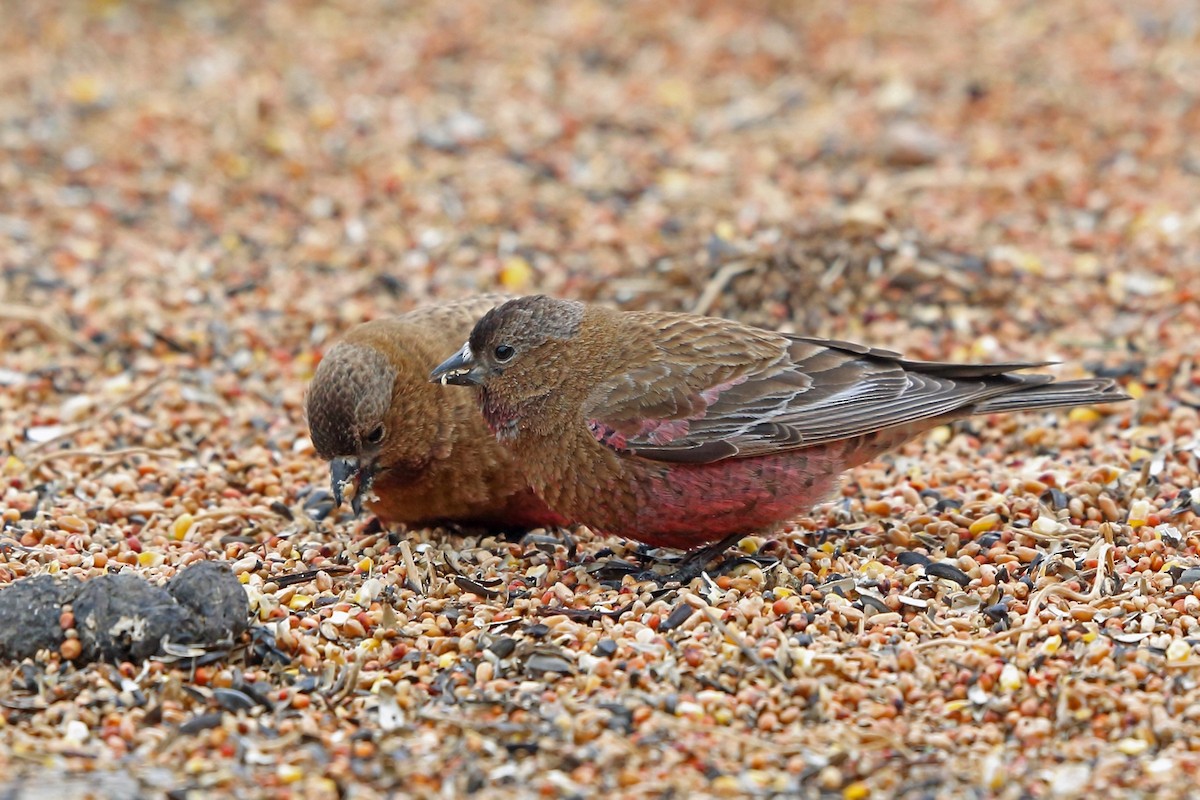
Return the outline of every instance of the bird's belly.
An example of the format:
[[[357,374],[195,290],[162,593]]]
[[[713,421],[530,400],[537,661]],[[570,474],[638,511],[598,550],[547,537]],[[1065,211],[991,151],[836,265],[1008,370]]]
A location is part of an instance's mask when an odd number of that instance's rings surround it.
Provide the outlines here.
[[[698,464],[667,465],[642,461],[624,471],[608,495],[599,494],[599,508],[590,523],[585,513],[575,514],[576,519],[608,532],[656,545],[689,550],[734,534],[758,532],[808,512],[812,506],[829,498],[844,466],[841,457],[827,448],[813,448],[775,455]]]
[[[411,525],[447,522],[505,527],[514,529],[562,525],[567,521],[549,509],[546,505],[512,469],[490,471],[479,474],[469,474],[463,470],[451,471],[437,464],[417,474],[394,470],[382,472],[372,489],[377,498],[367,506],[384,521],[406,523]]]

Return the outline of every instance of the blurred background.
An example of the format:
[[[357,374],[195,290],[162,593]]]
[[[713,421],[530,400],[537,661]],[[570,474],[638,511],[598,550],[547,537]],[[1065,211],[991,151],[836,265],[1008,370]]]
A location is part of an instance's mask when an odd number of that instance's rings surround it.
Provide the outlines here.
[[[1149,796],[1185,796],[1197,774],[1195,658],[1199,549],[1189,488],[1200,484],[1200,378],[1193,368],[1200,326],[1200,11],[1197,0],[899,0],[520,2],[0,0],[0,583],[56,570],[88,577],[127,567],[156,583],[188,563],[215,558],[236,564],[282,662],[73,670],[53,658],[0,672],[24,705],[0,704],[0,777],[22,770],[46,790],[44,766],[126,777],[108,796],[132,796],[126,765],[159,788],[242,786],[245,796],[384,796],[385,789],[442,796],[518,784],[557,797],[598,781],[632,795],[819,791],[830,797],[905,796],[1081,796],[1132,784]],[[706,596],[759,650],[680,627],[667,647],[660,624],[710,626],[678,599],[645,596],[624,620],[556,621],[578,632],[572,652],[532,678],[518,655],[498,669],[464,642],[501,612],[525,645],[544,646],[538,577],[574,576],[559,537],[528,546],[422,530],[389,539],[331,509],[327,468],[313,453],[302,411],[305,389],[328,341],[353,324],[427,302],[498,289],[723,315],[770,327],[860,341],[928,359],[1060,360],[1060,376],[1098,372],[1120,378],[1137,403],[949,428],[851,476],[837,505],[798,522],[786,568]],[[378,603],[350,607],[366,575],[385,577],[402,633],[357,673],[364,629],[388,620]],[[813,586],[863,577],[893,604],[874,630],[863,603],[836,611]],[[269,692],[268,711],[219,713],[213,687],[243,684]],[[921,579],[928,614],[896,601],[932,560],[948,561],[966,584]],[[529,601],[455,582],[460,558]],[[396,542],[411,543],[433,581],[414,592]],[[755,666],[758,655],[794,667],[797,681],[770,685]],[[1023,526],[1045,512],[1082,526],[1039,538]],[[448,707],[494,678],[505,704]],[[282,586],[276,578],[333,566],[338,577]],[[576,605],[627,601],[580,582]],[[623,545],[583,535],[580,559]],[[139,708],[123,699],[133,679],[152,700]],[[1063,610],[1063,581],[1084,599]]]
[[[766,325],[900,346],[922,357],[1075,357],[1123,363],[1128,345],[1172,337],[1161,316],[1184,314],[1197,268],[1200,59],[1196,3],[810,2],[319,3],[95,2],[6,4],[0,51],[0,289],[5,303],[35,308],[73,335],[125,360],[147,353],[223,354],[282,346],[294,357],[354,322],[434,298],[502,288],[724,314]],[[3,329],[13,351],[39,333],[11,324]]]

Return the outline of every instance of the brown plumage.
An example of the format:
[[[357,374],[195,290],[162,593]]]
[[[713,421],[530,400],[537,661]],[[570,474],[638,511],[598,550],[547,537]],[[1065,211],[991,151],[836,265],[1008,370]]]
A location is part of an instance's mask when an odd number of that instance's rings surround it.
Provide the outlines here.
[[[404,315],[371,321],[349,330],[326,354],[315,373],[306,402],[310,435],[319,456],[331,462],[333,491],[339,504],[346,486],[357,484],[353,502],[356,513],[372,489],[377,498],[367,504],[383,520],[410,524],[452,522],[493,527],[533,527],[563,523],[528,488],[508,451],[491,437],[472,399],[463,392],[429,384],[427,376],[447,350],[462,342],[477,319],[505,297],[492,295],[417,309]]]
[[[830,495],[840,473],[945,422],[970,415],[1110,402],[1127,399],[1111,381],[1094,379],[1054,383],[1049,375],[1011,373],[1040,363],[958,364],[911,361],[891,351],[758,329],[723,319],[659,312],[627,312],[540,296],[515,299],[488,312],[475,326],[466,345],[432,374],[436,380],[478,386],[477,398],[490,428],[510,449],[531,485],[557,513],[596,529],[654,544],[689,549],[769,527],[804,513]]]

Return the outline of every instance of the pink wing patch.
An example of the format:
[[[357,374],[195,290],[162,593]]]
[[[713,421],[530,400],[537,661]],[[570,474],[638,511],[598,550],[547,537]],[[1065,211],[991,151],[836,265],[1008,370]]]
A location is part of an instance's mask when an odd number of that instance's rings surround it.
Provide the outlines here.
[[[641,445],[663,445],[685,437],[689,434],[692,421],[706,417],[708,408],[712,406],[723,392],[745,381],[745,375],[737,379],[704,389],[693,397],[699,399],[702,405],[698,412],[686,418],[644,419],[639,422],[636,431],[627,432],[632,426],[633,420],[621,426],[625,432],[600,419],[588,419],[587,427],[597,442],[616,449],[629,449]]]
[[[665,444],[687,435],[690,428],[690,420],[643,420],[638,431],[630,436],[615,429],[598,420],[587,420],[589,430],[599,443],[617,449],[630,449],[629,444],[631,440],[639,444],[652,443],[658,445]]]

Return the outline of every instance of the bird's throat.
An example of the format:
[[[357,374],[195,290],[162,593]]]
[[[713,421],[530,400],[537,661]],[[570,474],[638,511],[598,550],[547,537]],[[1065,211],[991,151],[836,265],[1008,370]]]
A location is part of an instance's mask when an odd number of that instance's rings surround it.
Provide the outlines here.
[[[511,442],[518,436],[520,429],[521,414],[513,407],[503,402],[494,394],[485,390],[480,392],[480,407],[488,427],[499,442]]]

